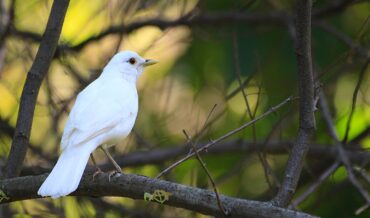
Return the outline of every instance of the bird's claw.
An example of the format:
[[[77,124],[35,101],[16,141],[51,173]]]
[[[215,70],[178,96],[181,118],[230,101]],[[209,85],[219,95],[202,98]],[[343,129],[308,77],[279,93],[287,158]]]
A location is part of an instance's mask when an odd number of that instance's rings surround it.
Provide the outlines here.
[[[97,167],[96,171],[93,173],[93,182],[95,178],[95,177],[100,174],[104,172],[99,168]]]
[[[123,174],[123,172],[121,171],[115,170],[111,172],[110,171],[108,179],[110,183],[112,177],[113,177],[118,174]]]

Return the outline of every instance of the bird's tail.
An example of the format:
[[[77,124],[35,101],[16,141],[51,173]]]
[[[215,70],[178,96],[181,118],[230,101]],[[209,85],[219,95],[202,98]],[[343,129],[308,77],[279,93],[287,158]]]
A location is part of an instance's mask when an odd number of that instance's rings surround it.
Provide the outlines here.
[[[39,196],[51,196],[52,198],[56,198],[67,195],[76,190],[80,182],[83,173],[89,158],[90,154],[93,150],[89,149],[84,145],[80,145],[80,146],[64,150],[61,154],[56,164],[51,172],[38,191]]]

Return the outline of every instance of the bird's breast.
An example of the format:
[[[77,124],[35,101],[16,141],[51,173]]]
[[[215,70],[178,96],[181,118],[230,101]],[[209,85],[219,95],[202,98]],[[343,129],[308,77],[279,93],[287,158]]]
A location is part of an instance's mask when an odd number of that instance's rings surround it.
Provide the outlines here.
[[[112,87],[110,95],[113,96],[114,102],[113,104],[118,105],[119,109],[117,114],[113,114],[115,115],[119,121],[117,125],[110,131],[106,138],[105,144],[113,145],[118,143],[128,136],[132,129],[135,123],[138,111],[138,97],[135,85],[127,84],[122,85],[119,87]]]

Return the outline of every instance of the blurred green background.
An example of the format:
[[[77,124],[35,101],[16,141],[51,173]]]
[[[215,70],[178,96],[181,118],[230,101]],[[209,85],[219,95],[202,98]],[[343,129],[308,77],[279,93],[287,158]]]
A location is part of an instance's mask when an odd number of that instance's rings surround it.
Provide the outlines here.
[[[203,143],[223,135],[251,119],[247,112],[245,100],[241,92],[228,99],[229,94],[239,87],[238,70],[241,74],[240,81],[250,81],[244,89],[252,112],[258,116],[289,96],[297,96],[297,68],[294,43],[289,28],[280,21],[248,22],[230,21],[192,25],[178,25],[162,29],[154,24],[135,29],[127,34],[111,34],[74,51],[66,50],[54,60],[39,93],[31,137],[32,149],[26,154],[25,167],[52,167],[58,155],[59,142],[68,113],[73,104],[75,95],[89,82],[96,77],[112,55],[120,50],[134,50],[144,57],[159,60],[159,64],[147,69],[138,82],[140,108],[133,134],[113,149],[116,157],[134,151],[146,151],[183,146],[186,142],[182,129],[194,136],[201,132],[213,106],[217,104],[209,119],[215,121],[198,140]],[[343,138],[352,102],[352,97],[365,57],[339,37],[345,37],[369,53],[370,39],[370,3],[366,1],[351,1],[346,7],[314,17],[312,31],[312,53],[317,82],[327,97],[339,136]],[[134,22],[159,19],[173,21],[191,12],[193,16],[218,16],[226,13],[251,15],[281,12],[294,16],[295,2],[290,0],[278,1],[177,0],[163,1],[142,0],[138,1],[125,1],[71,0],[60,40],[61,45],[73,47],[115,25],[128,26]],[[202,156],[217,184],[220,193],[234,197],[259,200],[270,200],[282,179],[288,155],[286,149],[284,153],[272,154],[265,152],[236,151]],[[46,199],[21,201],[1,206],[0,213],[14,217],[148,217],[201,217],[206,216],[181,209],[123,198],[105,197],[100,199],[85,197],[67,197],[57,200]],[[6,161],[12,139],[6,128],[15,128],[19,99],[27,73],[36,54],[39,43],[17,34],[9,33],[0,50],[0,155],[2,164]],[[355,211],[365,203],[358,191],[349,183],[345,170],[341,166],[336,172],[322,183],[319,188],[296,208],[321,217],[354,217]],[[298,128],[297,102],[295,101],[260,121],[253,127],[236,134],[231,138],[254,142],[294,141]],[[15,11],[13,23],[14,29],[42,35],[48,18],[52,1],[40,0],[18,1],[14,5]],[[370,125],[370,76],[368,68],[359,91],[349,134],[349,141],[368,129]],[[163,178],[177,183],[204,188],[212,188],[205,173],[195,158],[185,162]],[[304,192],[333,161],[311,157],[306,159],[302,178],[295,197]],[[174,161],[170,159],[160,163],[134,167],[124,167],[125,172],[154,177]],[[333,146],[319,112],[317,112],[317,131],[312,143]],[[370,137],[366,136],[353,146],[357,149],[369,149]],[[267,182],[260,156],[267,161],[273,173],[268,175],[271,185]],[[314,1],[313,10],[319,9],[338,1]],[[107,160],[101,152],[96,151],[99,163],[103,163]],[[7,10],[11,1],[3,0],[1,5]],[[370,212],[366,211],[356,217],[370,217]],[[330,28],[335,29],[340,35],[330,33]],[[359,166],[366,170],[369,166]],[[364,182],[365,188],[370,185]]]

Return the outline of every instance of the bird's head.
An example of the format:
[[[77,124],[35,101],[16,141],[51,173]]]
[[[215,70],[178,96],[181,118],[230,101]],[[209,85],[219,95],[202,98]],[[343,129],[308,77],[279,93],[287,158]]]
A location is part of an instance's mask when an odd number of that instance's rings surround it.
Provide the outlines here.
[[[122,73],[127,74],[135,74],[136,78],[140,76],[142,73],[145,67],[148,66],[152,65],[159,62],[151,59],[145,59],[140,56],[135,52],[131,51],[122,51],[113,56],[111,60],[109,62],[107,66],[107,67],[111,67],[117,70]]]

